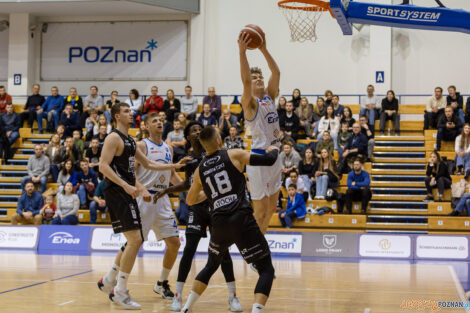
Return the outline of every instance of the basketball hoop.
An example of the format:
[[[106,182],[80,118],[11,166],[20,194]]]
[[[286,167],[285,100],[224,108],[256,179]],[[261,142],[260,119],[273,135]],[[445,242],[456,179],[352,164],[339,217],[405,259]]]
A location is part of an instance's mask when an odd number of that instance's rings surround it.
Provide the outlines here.
[[[277,3],[281,11],[286,18],[291,32],[291,41],[296,42],[302,42],[309,40],[314,42],[318,39],[316,32],[316,26],[323,12],[328,11],[334,17],[333,13],[331,12],[329,3],[321,0],[283,0]]]

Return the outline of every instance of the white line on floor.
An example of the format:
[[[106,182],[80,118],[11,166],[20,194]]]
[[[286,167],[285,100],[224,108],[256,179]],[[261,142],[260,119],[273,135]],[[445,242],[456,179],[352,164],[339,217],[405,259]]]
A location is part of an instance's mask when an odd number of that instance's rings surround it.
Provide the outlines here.
[[[467,303],[466,296],[465,298],[465,293],[458,277],[453,266],[449,265],[448,267],[451,275],[453,279],[457,290],[461,300],[464,304]],[[465,310],[468,313],[470,313],[470,308],[466,307]]]
[[[364,311],[364,313],[370,313],[370,311],[371,313],[370,308],[365,308]]]
[[[68,301],[57,305],[61,306],[72,303],[76,300],[72,300]]]

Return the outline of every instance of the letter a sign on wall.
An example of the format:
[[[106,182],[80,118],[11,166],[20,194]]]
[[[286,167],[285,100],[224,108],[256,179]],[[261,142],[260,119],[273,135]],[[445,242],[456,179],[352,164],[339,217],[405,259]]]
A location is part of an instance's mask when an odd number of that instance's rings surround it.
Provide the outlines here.
[[[376,83],[384,83],[384,71],[376,71]]]

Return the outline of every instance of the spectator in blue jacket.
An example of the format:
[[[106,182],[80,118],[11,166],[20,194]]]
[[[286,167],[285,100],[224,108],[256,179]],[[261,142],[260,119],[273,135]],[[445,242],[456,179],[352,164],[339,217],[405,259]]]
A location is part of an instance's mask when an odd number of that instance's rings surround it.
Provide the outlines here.
[[[346,213],[350,214],[352,210],[352,201],[361,201],[362,206],[361,209],[363,214],[365,214],[369,202],[371,198],[370,181],[370,177],[369,173],[363,170],[362,167],[363,165],[360,159],[356,159],[354,162],[353,169],[348,175],[347,182],[348,189],[346,193]]]
[[[87,158],[83,158],[80,162],[81,171],[75,173],[70,179],[73,185],[75,190],[77,190],[77,194],[80,200],[81,209],[86,209],[87,198],[87,194],[90,194],[90,196],[94,196],[95,189],[98,185],[98,181],[97,176],[94,170],[89,167],[89,161]]]
[[[47,97],[46,101],[43,104],[41,108],[37,110],[37,114],[38,128],[41,133],[43,131],[42,120],[45,119],[47,120],[47,132],[54,132],[52,131],[58,128],[59,122],[60,112],[61,114],[64,101],[63,97],[59,95],[58,87],[51,87],[51,96]]]
[[[97,211],[105,212],[107,207],[106,205],[106,201],[104,199],[104,180],[102,180],[98,185],[95,192],[93,199],[93,200],[90,204],[90,224],[96,224],[97,216]]]
[[[361,127],[359,123],[354,123],[352,129],[353,127],[353,133],[344,149],[343,153],[340,157],[341,159],[339,163],[338,167],[341,173],[346,173],[347,165],[350,160],[354,158],[367,156],[368,150],[368,140],[366,136],[361,131]]]
[[[281,223],[283,227],[292,228],[292,219],[294,218],[301,219],[305,217],[306,213],[306,206],[303,195],[297,192],[297,186],[294,184],[290,184],[288,187],[288,200],[287,209],[279,212],[279,216]]]
[[[73,106],[70,104],[66,104],[64,110],[61,115],[61,124],[64,125],[65,130],[64,131],[64,137],[72,137],[73,135],[73,131],[76,130],[81,130],[80,119],[80,113],[78,112],[74,112],[73,110]]]
[[[32,181],[28,181],[25,185],[25,191],[18,200],[16,213],[11,217],[12,225],[16,225],[19,223],[23,224],[27,224],[42,225],[42,215],[40,214],[40,210],[43,205],[43,199],[42,195],[38,192],[34,190],[34,185]]]
[[[206,103],[207,104],[203,104],[203,111],[201,115],[199,116],[198,121],[204,125],[204,126],[211,125],[217,126],[217,120],[211,111],[210,105]]]

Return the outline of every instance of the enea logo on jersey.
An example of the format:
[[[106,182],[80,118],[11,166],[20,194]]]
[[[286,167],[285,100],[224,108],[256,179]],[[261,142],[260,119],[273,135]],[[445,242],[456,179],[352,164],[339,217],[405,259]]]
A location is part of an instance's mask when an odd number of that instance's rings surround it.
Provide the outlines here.
[[[207,160],[204,162],[204,166],[212,166],[216,164],[220,160],[220,156],[216,156],[216,157],[211,158]]]
[[[78,245],[80,242],[80,238],[75,237],[71,234],[67,232],[56,232],[52,234],[47,238],[51,238],[51,243],[54,244],[61,244]]]
[[[275,112],[272,112],[268,113],[265,117],[265,118],[268,124],[270,124],[278,122],[279,120],[278,114]]]

